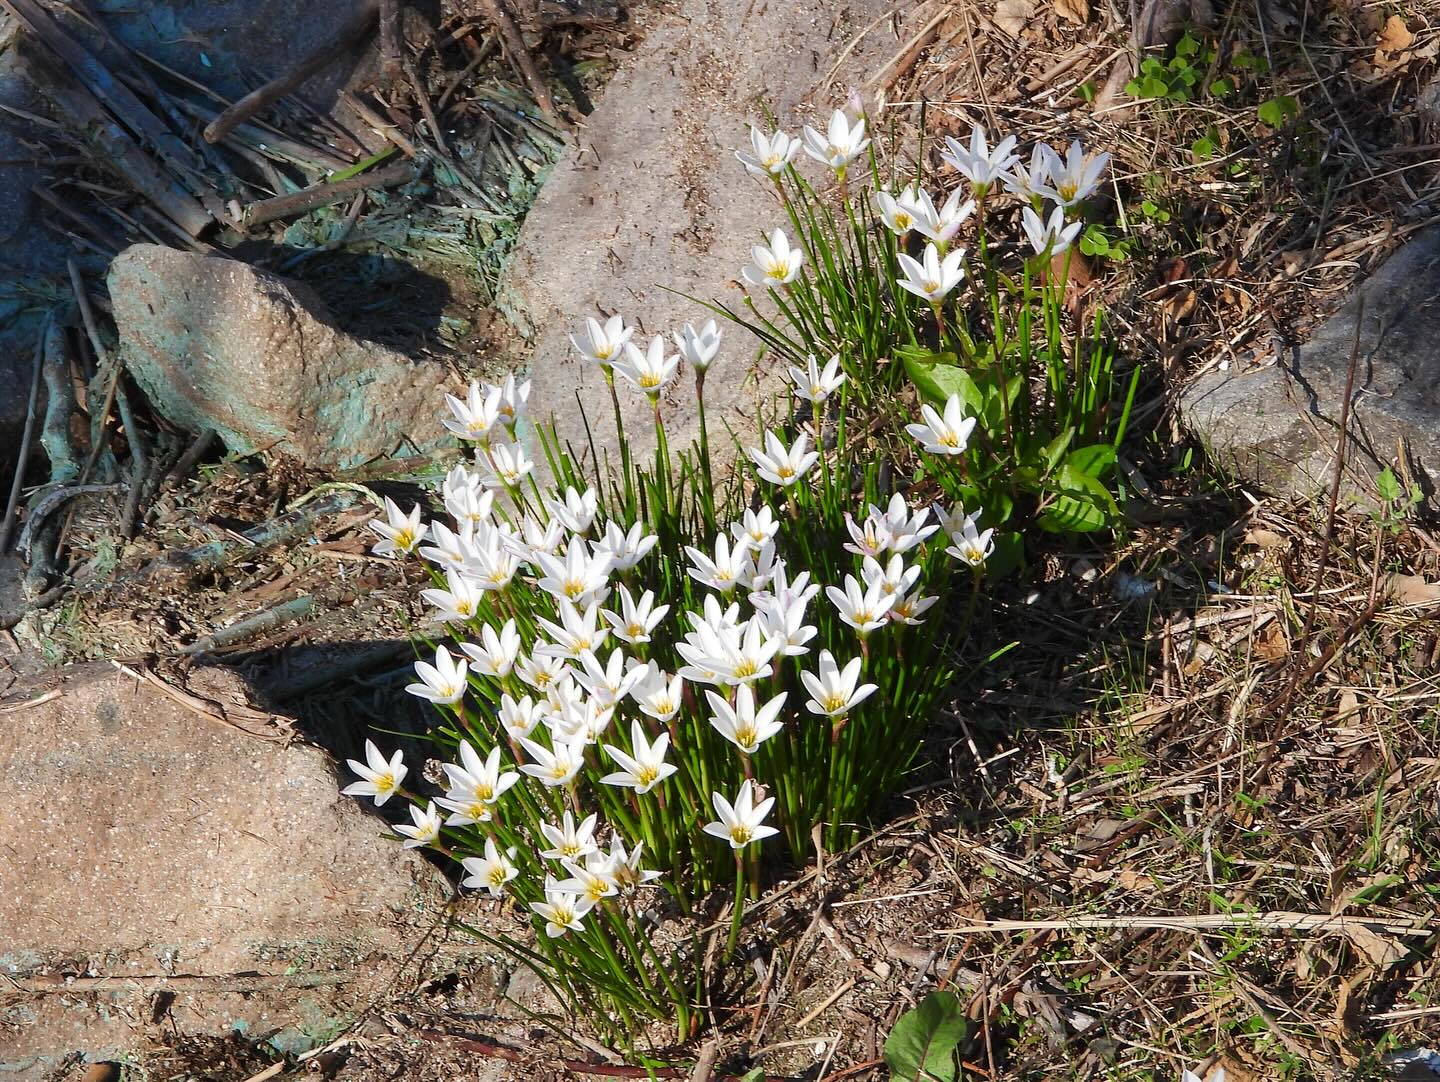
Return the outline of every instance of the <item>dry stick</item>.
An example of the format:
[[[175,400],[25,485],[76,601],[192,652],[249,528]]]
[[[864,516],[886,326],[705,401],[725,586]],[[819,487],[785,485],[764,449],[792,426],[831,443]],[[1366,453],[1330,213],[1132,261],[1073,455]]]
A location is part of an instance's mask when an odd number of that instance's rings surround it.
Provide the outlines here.
[[[268,108],[332,62],[368,34],[378,15],[381,0],[364,0],[351,20],[327,43],[304,58],[289,71],[247,95],[226,109],[204,129],[204,139],[212,144],[221,141],[239,123]]]
[[[37,338],[34,356],[32,380],[29,393],[26,418],[18,451],[18,458],[3,520],[0,524],[0,555],[7,550],[18,504],[26,464],[34,432],[39,390],[44,360],[44,345],[48,329],[48,319]]]
[[[1329,493],[1323,547],[1316,571],[1314,593],[1299,639],[1301,644],[1308,642],[1320,603],[1320,587],[1330,559],[1348,438],[1349,419],[1365,310],[1365,297],[1362,292],[1359,296],[1355,330],[1350,352],[1336,444],[1334,472]],[[1295,675],[1281,694],[1267,706],[1267,714],[1276,715],[1287,706],[1297,692],[1307,669]]]
[[[346,89],[340,93],[341,99],[370,127],[397,147],[409,158],[417,157],[417,148],[396,126],[383,118],[362,100]]]
[[[521,75],[537,105],[554,124],[562,123],[548,89],[541,78],[528,49],[518,28],[511,17],[498,0],[478,0],[478,5],[501,37],[505,50]]]
[[[247,227],[263,224],[274,220],[308,212],[316,208],[338,202],[355,193],[367,190],[400,186],[413,180],[419,175],[419,168],[412,162],[399,162],[384,168],[366,172],[344,180],[312,186],[302,190],[249,204],[244,210],[242,218]]]
[[[34,55],[24,57],[34,72],[34,82],[57,109],[90,144],[97,164],[117,174],[136,191],[191,236],[197,236],[211,226],[214,220],[193,196],[168,175],[110,116],[88,90],[52,64]]]
[[[382,74],[387,83],[394,84],[402,73],[402,44],[399,0],[380,0],[379,24],[380,28],[380,48],[382,60]]]
[[[602,1064],[576,1060],[566,1059],[558,1061],[563,1070],[579,1074],[628,1079],[663,1078],[689,1078],[691,1069],[671,1067],[637,1067],[620,1064]],[[416,1035],[427,1042],[451,1044],[458,1048],[490,1056],[512,1063],[523,1063],[531,1060],[531,1054],[489,1041],[452,1035],[440,1031],[419,1029],[415,1031]],[[738,1076],[723,1075],[711,1075],[712,1082],[742,1082]],[[779,1082],[771,1077],[764,1077],[760,1082]]]

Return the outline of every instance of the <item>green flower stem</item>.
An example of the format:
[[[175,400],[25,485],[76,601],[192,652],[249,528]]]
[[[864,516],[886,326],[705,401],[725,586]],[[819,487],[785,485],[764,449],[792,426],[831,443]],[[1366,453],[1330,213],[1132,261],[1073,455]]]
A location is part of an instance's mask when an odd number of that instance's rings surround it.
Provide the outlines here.
[[[725,952],[722,959],[723,964],[728,964],[735,952],[745,909],[745,868],[741,850],[736,850],[734,859],[736,871],[733,899],[733,913]]]

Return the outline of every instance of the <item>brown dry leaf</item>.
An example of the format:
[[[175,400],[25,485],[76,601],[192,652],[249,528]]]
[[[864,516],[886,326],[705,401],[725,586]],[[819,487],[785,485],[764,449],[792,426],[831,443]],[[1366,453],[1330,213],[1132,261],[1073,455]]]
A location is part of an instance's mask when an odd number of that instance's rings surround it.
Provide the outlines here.
[[[1162,299],[1162,310],[1172,323],[1179,323],[1191,315],[1194,311],[1198,302],[1198,297],[1195,290],[1187,287],[1183,287],[1171,293]]]
[[[1354,691],[1348,688],[1341,692],[1335,721],[1343,721],[1359,714],[1360,710],[1359,700]]]
[[[1399,53],[1409,48],[1414,43],[1415,35],[1409,30],[1404,18],[1397,14],[1391,14],[1380,31],[1376,49],[1376,64],[1382,64],[1381,53]]]
[[[1406,951],[1396,940],[1379,934],[1357,923],[1347,922],[1345,926],[1346,933],[1353,945],[1383,973],[1405,957]]]
[[[1078,25],[1082,25],[1088,22],[1090,14],[1089,0],[1053,0],[1056,13],[1062,18]]]
[[[1253,545],[1263,550],[1269,550],[1287,545],[1287,540],[1283,535],[1266,528],[1257,527],[1247,530],[1244,540],[1246,544]]]
[[[1154,880],[1150,877],[1127,868],[1119,870],[1116,879],[1117,884],[1124,889],[1134,891],[1150,891],[1154,889]]]
[[[1402,605],[1429,605],[1440,602],[1440,584],[1427,581],[1423,576],[1400,574],[1388,574],[1384,581],[1383,593],[1386,598]]]
[[[993,21],[1005,33],[1013,37],[1018,37],[1028,24],[1035,11],[1035,0],[998,0]]]
[[[1290,651],[1288,639],[1279,620],[1272,620],[1261,629],[1254,639],[1254,654],[1266,662],[1277,662],[1286,658]]]
[[[1334,1014],[1336,1024],[1342,1034],[1352,1034],[1360,1031],[1364,1023],[1365,996],[1356,993],[1368,984],[1373,975],[1367,967],[1353,977],[1339,983]]]

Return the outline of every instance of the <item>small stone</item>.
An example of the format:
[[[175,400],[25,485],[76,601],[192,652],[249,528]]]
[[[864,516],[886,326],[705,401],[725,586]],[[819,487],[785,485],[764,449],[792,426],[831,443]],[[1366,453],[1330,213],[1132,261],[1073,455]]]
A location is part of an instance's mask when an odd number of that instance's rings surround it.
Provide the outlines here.
[[[290,282],[239,261],[139,243],[123,251],[111,265],[108,282],[123,360],[156,409],[172,422],[191,431],[214,429],[229,450],[242,454],[271,450],[288,453],[317,469],[346,469],[395,452],[404,442],[423,453],[449,441],[439,421],[450,379],[440,363],[416,363],[385,347],[358,339],[339,330],[321,301],[303,284]]]
[[[1440,469],[1440,355],[1433,346],[1440,338],[1440,229],[1432,228],[1417,235],[1376,270],[1345,305],[1312,333],[1296,353],[1266,367],[1238,365],[1230,371],[1205,373],[1181,396],[1181,419],[1217,463],[1243,481],[1281,497],[1324,498],[1332,482],[1339,420],[1362,299],[1364,306],[1341,493],[1342,502],[1365,507],[1376,504],[1374,478],[1406,448],[1413,467],[1432,480]]]

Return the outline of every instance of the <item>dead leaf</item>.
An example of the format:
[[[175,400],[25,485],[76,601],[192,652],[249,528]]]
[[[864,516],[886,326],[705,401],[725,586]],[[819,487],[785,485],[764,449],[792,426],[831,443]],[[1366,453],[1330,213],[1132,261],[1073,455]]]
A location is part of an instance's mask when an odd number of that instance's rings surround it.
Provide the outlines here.
[[[1391,14],[1382,28],[1376,47],[1376,64],[1381,63],[1380,54],[1387,53],[1398,53],[1409,48],[1414,43],[1415,35],[1409,30],[1404,18],[1397,14]]]
[[[1422,576],[1401,574],[1388,574],[1384,581],[1383,593],[1386,598],[1402,605],[1429,605],[1440,602],[1440,583],[1431,583]]]
[[[1290,652],[1288,639],[1279,620],[1273,620],[1264,625],[1254,639],[1254,654],[1266,662],[1277,662],[1286,658]]]
[[[1172,45],[1177,41],[1188,25],[1192,24],[1203,27],[1212,27],[1217,20],[1211,0],[1146,0],[1133,29],[1134,43],[1141,52]]]
[[[1360,1031],[1364,1023],[1364,995],[1355,993],[1369,983],[1373,974],[1367,967],[1350,979],[1339,982],[1334,1013],[1336,1024],[1342,1034],[1352,1034]]]
[[[1269,529],[1257,527],[1247,530],[1244,540],[1246,544],[1253,545],[1263,550],[1268,550],[1282,547],[1287,545],[1287,539],[1282,535]]]
[[[1346,922],[1345,930],[1352,944],[1372,963],[1379,968],[1382,974],[1405,957],[1406,951],[1393,939],[1379,934],[1366,927],[1355,922]]]
[[[1078,25],[1082,25],[1088,22],[1090,14],[1089,0],[1053,0],[1056,13],[1062,18]]]
[[[1360,713],[1360,707],[1358,698],[1353,690],[1346,688],[1340,695],[1336,718],[1337,722],[1346,720]]]
[[[1187,287],[1182,287],[1170,293],[1162,299],[1162,310],[1172,323],[1178,323],[1189,317],[1194,311],[1198,302],[1198,297],[1194,289]]]
[[[1013,37],[1018,37],[1028,24],[1035,11],[1035,0],[998,0],[993,21],[1004,32]]]
[[[1154,887],[1154,881],[1150,877],[1127,868],[1119,870],[1116,879],[1117,884],[1124,889],[1134,891],[1151,891]]]

